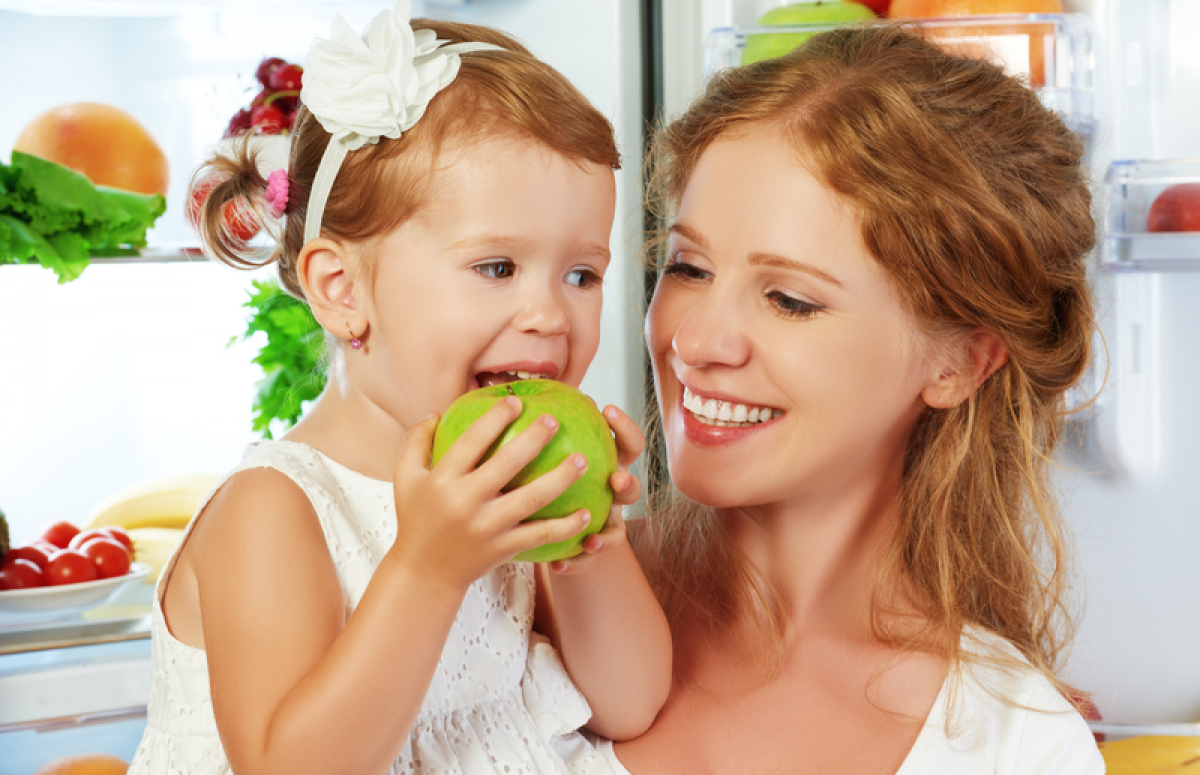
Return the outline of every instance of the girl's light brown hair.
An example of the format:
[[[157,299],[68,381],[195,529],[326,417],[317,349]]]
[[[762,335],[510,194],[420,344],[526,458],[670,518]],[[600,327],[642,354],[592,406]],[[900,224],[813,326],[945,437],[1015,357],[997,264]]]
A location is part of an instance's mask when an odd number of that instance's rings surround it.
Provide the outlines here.
[[[441,149],[459,148],[479,140],[501,138],[537,143],[573,161],[594,163],[617,169],[621,164],[611,125],[558,71],[537,59],[514,39],[492,27],[414,18],[413,29],[432,29],[442,41],[491,43],[506,50],[464,53],[457,78],[433,99],[423,117],[399,139],[386,139],[348,154],[337,175],[322,218],[322,235],[335,239],[358,242],[387,234],[414,215],[428,200]],[[249,139],[234,146],[230,153],[214,155],[197,170],[192,183],[213,176],[221,181],[207,197],[200,219],[201,238],[208,253],[226,264],[249,269],[277,262],[281,285],[293,295],[303,299],[294,264],[303,245],[305,211],[312,182],[330,136],[301,104],[290,144],[288,205],[273,250],[269,255],[231,237],[223,223],[223,207],[234,200],[250,204],[260,223],[270,223],[264,199],[267,182],[257,168]]]
[[[1067,392],[1087,368],[1094,323],[1086,260],[1096,238],[1082,142],[1031,90],[992,64],[949,54],[908,27],[876,26],[834,31],[816,36],[791,55],[720,73],[685,114],[659,132],[653,161],[650,203],[666,225],[703,153],[718,137],[765,126],[780,130],[799,160],[856,209],[864,245],[890,276],[932,343],[948,343],[979,327],[998,334],[1009,360],[960,406],[947,410],[926,409],[909,441],[894,533],[876,581],[871,617],[877,635],[902,647],[946,654],[957,667],[968,657],[959,649],[959,635],[968,624],[1000,634],[1063,690],[1054,673],[1070,637],[1068,555],[1063,524],[1048,482],[1048,463],[1062,432]],[[664,488],[650,506],[638,547],[673,623],[697,618],[718,628],[739,612],[758,611],[777,640],[786,629],[779,599],[734,547],[719,516]],[[920,626],[900,628],[899,607],[911,612],[915,604]],[[912,599],[897,600],[895,590],[913,590]]]

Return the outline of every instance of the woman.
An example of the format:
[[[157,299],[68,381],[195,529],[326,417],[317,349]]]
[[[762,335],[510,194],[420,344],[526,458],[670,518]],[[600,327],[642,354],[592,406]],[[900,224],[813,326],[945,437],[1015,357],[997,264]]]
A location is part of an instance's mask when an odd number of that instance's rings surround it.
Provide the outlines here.
[[[1062,523],[1047,482],[1047,461],[1061,433],[1065,393],[1085,370],[1094,323],[1084,261],[1095,239],[1081,142],[1022,85],[991,64],[954,56],[905,29],[876,27],[825,33],[787,57],[725,72],[660,138],[655,182],[670,229],[646,326],[671,479],[680,496],[652,505],[633,536],[672,623],[678,667],[669,701],[646,736],[608,749],[612,765],[637,773],[1100,773],[1104,766],[1085,723],[1064,697],[1073,693],[1053,672],[1068,641],[1066,555]]]

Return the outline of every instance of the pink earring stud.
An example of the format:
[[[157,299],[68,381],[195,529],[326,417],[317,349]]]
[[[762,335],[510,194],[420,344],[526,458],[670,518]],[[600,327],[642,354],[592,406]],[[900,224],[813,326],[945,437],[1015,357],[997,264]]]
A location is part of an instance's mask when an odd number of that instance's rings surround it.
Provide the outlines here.
[[[357,350],[361,349],[362,345],[361,339],[354,335],[353,331],[347,323],[347,327],[351,337],[350,341],[350,345],[353,349]]]

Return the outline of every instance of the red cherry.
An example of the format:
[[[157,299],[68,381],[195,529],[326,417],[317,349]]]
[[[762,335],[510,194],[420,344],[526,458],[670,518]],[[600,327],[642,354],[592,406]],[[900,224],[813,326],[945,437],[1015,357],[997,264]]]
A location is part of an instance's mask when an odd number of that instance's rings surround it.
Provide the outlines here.
[[[291,90],[297,90],[301,89],[303,69],[300,65],[287,64],[277,68],[270,73],[267,83],[270,88],[278,91]]]
[[[271,57],[262,59],[256,70],[256,79],[264,86],[268,86],[271,73],[278,68],[287,64],[285,60],[277,57]]]
[[[257,234],[260,228],[251,210],[239,200],[226,202],[222,212],[224,226],[231,238],[238,242],[247,242]],[[219,181],[216,177],[208,177],[196,183],[192,189],[185,216],[189,224],[198,231],[200,218],[203,211],[205,201],[212,190],[218,185]]]
[[[247,109],[241,109],[231,118],[223,136],[227,138],[235,136],[243,132],[250,130],[252,124],[250,111]]]
[[[261,105],[253,108],[251,112],[251,119],[254,130],[259,134],[280,134],[286,123],[286,118],[282,110],[272,105]]]

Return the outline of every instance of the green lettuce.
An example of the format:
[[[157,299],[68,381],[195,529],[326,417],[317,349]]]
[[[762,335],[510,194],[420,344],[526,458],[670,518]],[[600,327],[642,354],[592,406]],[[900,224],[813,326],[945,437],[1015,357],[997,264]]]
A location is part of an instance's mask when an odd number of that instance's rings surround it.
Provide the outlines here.
[[[147,195],[96,186],[84,176],[61,165],[14,150],[10,165],[0,164],[0,263],[38,263],[54,271],[60,284],[77,278],[87,267],[92,256],[101,253],[145,247],[147,231],[166,210],[166,200],[161,194]]]

